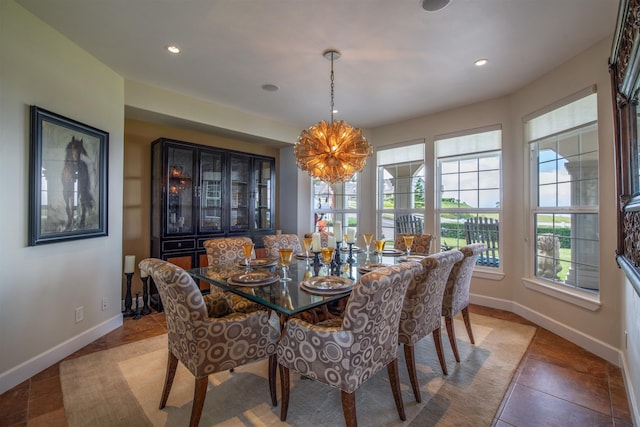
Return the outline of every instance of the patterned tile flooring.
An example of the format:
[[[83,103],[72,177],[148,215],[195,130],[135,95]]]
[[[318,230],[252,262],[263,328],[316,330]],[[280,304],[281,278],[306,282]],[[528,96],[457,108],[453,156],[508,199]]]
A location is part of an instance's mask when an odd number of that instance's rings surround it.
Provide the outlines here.
[[[495,427],[521,426],[525,427],[536,426],[633,426],[632,419],[621,372],[619,368],[548,331],[538,327],[533,340],[521,362],[493,422]],[[57,363],[8,391],[0,395],[0,427],[34,426],[67,426]],[[166,325],[164,314],[153,313],[138,320],[127,318],[122,326],[68,357],[73,358],[165,333]],[[531,323],[512,313],[473,305],[471,309],[472,317],[475,313],[527,324]]]

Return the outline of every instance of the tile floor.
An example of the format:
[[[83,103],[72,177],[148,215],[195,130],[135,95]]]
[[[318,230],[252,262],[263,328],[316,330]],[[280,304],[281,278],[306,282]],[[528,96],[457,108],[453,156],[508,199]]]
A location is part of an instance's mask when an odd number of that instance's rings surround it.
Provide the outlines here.
[[[534,426],[633,426],[632,419],[620,369],[548,331],[538,327],[532,343],[523,358],[494,420],[493,427],[521,426],[526,427]],[[55,427],[67,425],[59,377],[59,363],[49,368],[0,395],[0,427],[39,426]],[[123,326],[92,343],[69,357],[73,358],[138,340],[166,333],[166,325],[163,314],[154,313],[139,320],[125,319]],[[512,313],[478,306],[471,306],[471,312],[527,324],[531,323]]]

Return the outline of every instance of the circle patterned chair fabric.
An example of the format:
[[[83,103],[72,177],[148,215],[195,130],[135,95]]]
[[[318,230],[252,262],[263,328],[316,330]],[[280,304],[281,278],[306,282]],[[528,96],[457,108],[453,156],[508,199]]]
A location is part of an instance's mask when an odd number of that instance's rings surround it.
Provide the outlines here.
[[[411,254],[421,254],[425,255],[430,253],[432,238],[432,234],[413,234],[401,233],[396,235],[394,244],[394,248],[404,252],[406,250],[406,246],[404,242],[403,236],[414,236],[414,239],[411,250]]]
[[[269,235],[263,236],[262,240],[266,251],[266,258],[278,258],[279,255],[278,250],[282,248],[292,248],[294,255],[302,252],[302,247],[298,236],[294,234],[283,234],[279,235]]]
[[[190,426],[198,426],[206,395],[208,384],[208,376],[216,372],[227,370],[269,357],[269,385],[272,404],[277,405],[275,377],[276,373],[276,362],[275,353],[280,333],[269,321],[271,312],[263,310],[248,313],[232,313],[220,318],[210,318],[200,291],[190,275],[179,267],[159,259],[147,258],[139,263],[140,269],[148,273],[153,279],[158,289],[166,313],[168,336],[168,359],[166,375],[159,409],[165,408],[179,361],[195,376],[195,387]]]
[[[282,386],[281,420],[286,421],[288,407],[290,370],[294,370],[308,378],[319,381],[341,390],[343,411],[347,426],[356,426],[355,391],[369,378],[386,366],[399,417],[405,421],[404,408],[400,392],[397,364],[398,348],[398,332],[401,309],[407,287],[422,268],[418,262],[409,262],[375,270],[362,276],[355,285],[346,305],[343,317],[313,324],[300,319],[290,319],[287,323],[277,350]]]
[[[471,344],[475,344],[469,316],[469,291],[472,274],[480,254],[487,249],[486,245],[481,243],[477,243],[461,247],[460,250],[463,254],[464,258],[456,263],[453,267],[447,281],[443,298],[442,314],[445,318],[446,327],[449,339],[454,355],[456,361],[460,362],[453,324],[453,319],[458,312],[462,312],[464,322]]]
[[[450,273],[455,263],[463,259],[463,254],[458,250],[451,250],[430,255],[419,262],[423,268],[408,287],[402,309],[399,332],[399,343],[403,344],[406,364],[414,395],[417,402],[421,402],[421,397],[415,365],[414,345],[429,334],[433,335],[437,353],[443,373],[448,374],[442,349],[441,334],[441,319],[444,290]]]

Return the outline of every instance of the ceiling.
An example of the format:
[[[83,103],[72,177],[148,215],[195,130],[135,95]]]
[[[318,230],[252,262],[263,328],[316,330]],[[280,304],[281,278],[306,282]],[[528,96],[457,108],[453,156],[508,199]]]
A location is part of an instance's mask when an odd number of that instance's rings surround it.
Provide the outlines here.
[[[334,63],[336,119],[343,119],[357,127],[371,128],[508,94],[614,33],[618,4],[615,0],[454,0],[442,10],[427,13],[419,0],[16,0],[24,7],[127,79],[176,92],[280,122],[302,129],[330,116],[330,62],[321,55],[326,48],[337,48],[343,56]],[[172,43],[183,49],[179,56],[168,53],[165,47]],[[475,67],[474,60],[488,58],[487,66]],[[264,84],[278,85],[277,92],[261,89]]]

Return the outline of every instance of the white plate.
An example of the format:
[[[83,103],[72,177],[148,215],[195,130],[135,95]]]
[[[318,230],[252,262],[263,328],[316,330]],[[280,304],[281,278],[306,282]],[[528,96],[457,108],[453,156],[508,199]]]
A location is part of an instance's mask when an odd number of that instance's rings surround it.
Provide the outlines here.
[[[354,281],[348,278],[336,276],[317,276],[305,280],[300,283],[301,288],[311,293],[322,295],[338,294],[350,291],[354,285]]]

